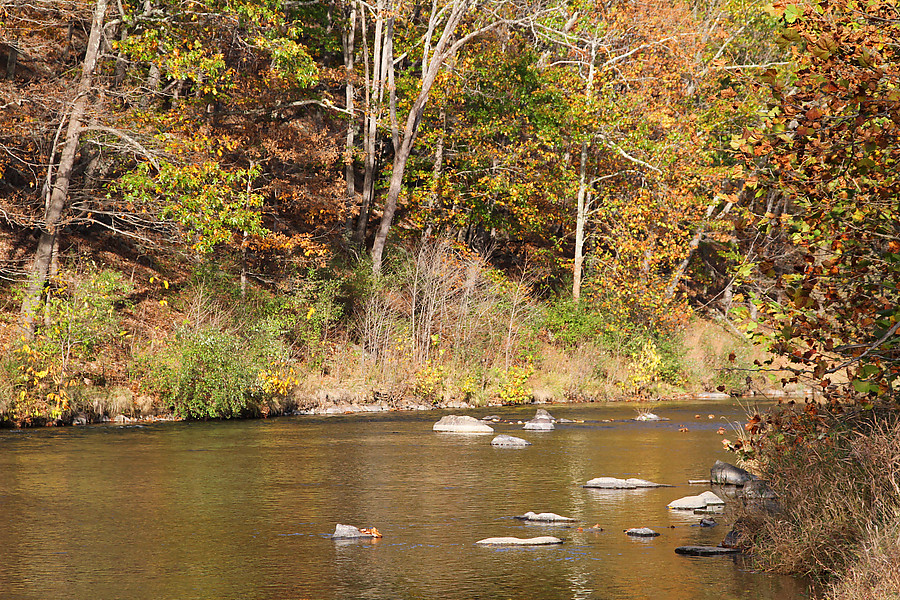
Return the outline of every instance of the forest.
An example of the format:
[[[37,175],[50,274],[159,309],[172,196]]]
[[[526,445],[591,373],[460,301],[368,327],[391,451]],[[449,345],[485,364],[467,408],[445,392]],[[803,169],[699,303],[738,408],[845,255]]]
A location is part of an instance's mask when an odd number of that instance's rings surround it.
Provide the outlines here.
[[[0,420],[20,427],[123,415],[198,419],[269,416],[315,405],[382,402],[394,406],[673,398],[686,393],[766,394],[767,390],[802,391],[808,399],[753,416],[731,448],[759,470],[796,466],[834,451],[859,452],[853,432],[876,437],[896,425],[900,277],[900,60],[900,12],[894,0],[801,0],[794,4],[751,0],[92,0],[0,0],[0,229],[3,317]],[[817,556],[808,563],[776,566],[793,572],[840,573],[848,564]],[[895,470],[879,520],[898,530]]]

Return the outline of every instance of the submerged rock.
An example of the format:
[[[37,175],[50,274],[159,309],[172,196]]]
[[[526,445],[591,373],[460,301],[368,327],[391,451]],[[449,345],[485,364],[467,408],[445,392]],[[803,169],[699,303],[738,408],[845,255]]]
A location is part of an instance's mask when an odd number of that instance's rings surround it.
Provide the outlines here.
[[[491,446],[506,447],[524,447],[532,444],[526,440],[513,436],[502,434],[495,437],[491,442]]]
[[[717,459],[710,471],[710,481],[714,484],[724,484],[742,486],[755,478],[749,472],[745,470]]]
[[[656,537],[660,535],[659,533],[649,528],[645,527],[639,528],[631,528],[624,531],[627,535],[637,537]]]
[[[676,553],[681,555],[696,556],[714,556],[740,553],[740,550],[733,548],[727,548],[716,546],[680,546],[675,549]]]
[[[700,527],[712,527],[717,526],[718,523],[714,519],[710,518],[702,518],[699,524]]]
[[[463,433],[482,434],[493,433],[493,428],[485,424],[476,418],[468,416],[448,415],[441,418],[433,427],[433,431],[438,432]]]
[[[485,538],[474,543],[480,545],[513,546],[533,546],[559,544],[563,543],[562,539],[552,536],[541,536],[531,538],[501,537]]]
[[[530,511],[522,515],[513,517],[520,520],[524,520],[532,522],[574,522],[575,518],[566,517],[553,513],[548,512],[542,513],[535,513]]]
[[[611,477],[600,477],[589,480],[582,487],[604,489],[631,489],[644,488],[673,487],[666,484],[661,484],[637,478],[633,478],[623,479]]]

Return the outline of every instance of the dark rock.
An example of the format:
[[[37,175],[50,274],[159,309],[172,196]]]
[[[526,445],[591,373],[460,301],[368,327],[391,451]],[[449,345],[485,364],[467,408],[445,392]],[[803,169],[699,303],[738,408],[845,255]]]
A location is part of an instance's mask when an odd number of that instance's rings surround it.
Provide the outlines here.
[[[624,531],[627,535],[637,537],[656,537],[660,535],[659,533],[649,528],[645,527],[639,528],[631,528]]]
[[[675,549],[676,553],[681,555],[696,556],[716,556],[740,553],[740,550],[733,548],[728,548],[716,546],[680,546]]]
[[[717,523],[715,519],[707,518],[702,518],[699,524],[700,527],[713,527],[717,525]]]
[[[745,470],[720,460],[717,460],[711,469],[710,474],[710,481],[713,483],[742,486],[755,478]]]
[[[777,498],[777,495],[766,480],[756,479],[744,484],[743,493],[744,498],[753,500],[764,499],[773,499]]]

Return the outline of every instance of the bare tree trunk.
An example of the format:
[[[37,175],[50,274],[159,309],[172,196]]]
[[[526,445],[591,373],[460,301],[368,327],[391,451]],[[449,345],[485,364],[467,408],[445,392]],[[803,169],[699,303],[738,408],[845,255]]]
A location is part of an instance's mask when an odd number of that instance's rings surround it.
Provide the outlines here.
[[[385,68],[392,65],[387,56],[391,46],[386,37],[394,32],[391,26],[386,27],[385,14],[391,10],[391,3],[379,0],[376,7],[374,45],[372,56],[372,77],[370,82],[368,76],[368,60],[366,60],[366,82],[367,86],[365,114],[366,118],[364,145],[365,158],[364,163],[365,170],[362,201],[354,240],[361,246],[365,241],[368,219],[375,192],[377,123],[382,110],[385,84]],[[365,39],[365,30],[362,35]],[[368,53],[366,48],[366,58]]]
[[[573,266],[573,281],[572,294],[574,302],[578,303],[580,299],[580,292],[582,280],[584,253],[585,230],[589,208],[588,195],[587,167],[588,149],[588,140],[583,140],[581,149],[579,175],[579,185],[577,195],[575,252]],[[591,51],[585,93],[588,107],[592,105],[593,87],[595,72],[595,65],[597,46],[596,41],[591,43]]]
[[[443,27],[441,35],[432,52],[432,57],[422,75],[422,81],[420,90],[410,109],[394,159],[392,173],[383,213],[372,249],[373,273],[380,273],[382,264],[384,250],[401,191],[404,173],[430,92],[439,71],[444,62],[456,53],[459,48],[471,39],[494,27],[495,23],[469,33],[455,42],[451,43],[457,27],[473,5],[467,0],[454,0]],[[443,11],[431,14],[429,29],[440,19]]]
[[[424,235],[426,239],[430,237],[433,231],[435,220],[434,212],[441,195],[441,180],[443,172],[443,161],[445,137],[446,132],[445,128],[446,112],[446,107],[441,105],[439,117],[441,124],[441,128],[439,136],[436,142],[435,155],[433,170],[432,190],[428,200],[427,211],[427,223]]]
[[[65,143],[58,166],[56,180],[53,186],[49,204],[46,210],[41,234],[36,251],[29,282],[21,308],[21,320],[23,332],[26,338],[33,336],[35,317],[40,304],[42,292],[48,276],[54,248],[57,240],[59,222],[68,198],[68,191],[80,139],[82,121],[87,109],[94,71],[98,59],[102,30],[102,25],[107,7],[108,0],[97,0],[93,14],[93,18],[81,77],[70,114]]]
[[[352,215],[355,202],[355,172],[353,160],[355,118],[354,113],[354,95],[355,91],[353,80],[355,47],[356,13],[357,8],[354,1],[350,6],[350,14],[348,20],[348,26],[342,38],[345,66],[347,77],[345,95],[345,107],[348,113],[348,125],[345,148],[345,170],[346,198],[345,203],[346,215],[345,232],[348,237],[353,233],[353,220]]]

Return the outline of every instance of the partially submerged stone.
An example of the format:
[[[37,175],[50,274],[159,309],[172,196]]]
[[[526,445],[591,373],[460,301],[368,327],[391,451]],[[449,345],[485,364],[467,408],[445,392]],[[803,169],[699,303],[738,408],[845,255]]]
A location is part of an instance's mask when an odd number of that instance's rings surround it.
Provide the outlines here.
[[[727,548],[716,546],[680,546],[675,549],[676,553],[681,555],[696,556],[714,556],[734,554],[739,553],[741,550],[734,548]]]
[[[656,537],[660,535],[659,533],[649,528],[645,527],[639,528],[631,528],[624,531],[627,535],[637,537]]]
[[[710,506],[717,506],[724,505],[724,501],[711,491],[706,491],[699,495],[684,497],[673,501],[666,506],[670,509],[679,510],[696,510],[705,509]]]
[[[376,528],[366,528],[360,529],[354,526],[337,523],[336,525],[335,532],[331,535],[332,539],[370,539],[383,537]]]
[[[565,517],[552,512],[536,513],[530,511],[522,515],[513,517],[520,520],[524,520],[532,522],[574,522],[575,518]]]
[[[493,428],[485,424],[481,421],[473,417],[468,416],[448,415],[441,418],[433,427],[433,431],[438,432],[458,433],[481,434],[493,433]]]
[[[657,483],[637,478],[633,478],[623,479],[611,477],[600,477],[589,480],[582,487],[604,489],[630,489],[645,488],[672,487],[668,485]]]
[[[555,425],[553,419],[545,418],[544,417],[538,418],[537,417],[524,423],[523,429],[538,431],[550,431],[555,429]]]
[[[722,484],[742,486],[755,478],[749,472],[745,470],[717,459],[710,471],[710,481],[714,484]]]
[[[505,546],[534,546],[560,544],[564,542],[560,538],[549,536],[537,536],[539,537],[527,538],[505,537],[493,537],[480,540],[474,543],[480,545]]]
[[[641,412],[632,420],[639,421],[666,421],[670,419],[661,417],[651,412],[647,411],[645,412]]]
[[[491,446],[504,447],[523,447],[531,445],[531,443],[524,439],[508,435],[502,434],[495,437],[491,442]]]

